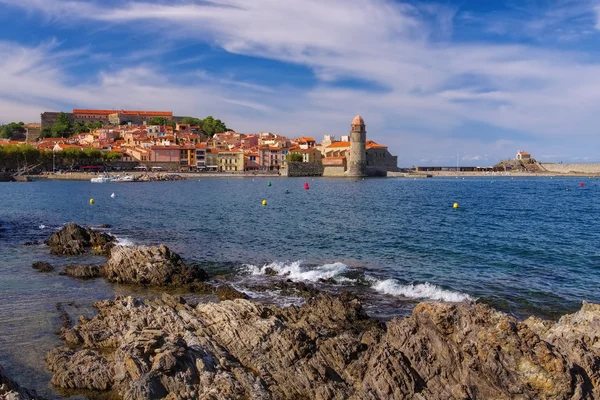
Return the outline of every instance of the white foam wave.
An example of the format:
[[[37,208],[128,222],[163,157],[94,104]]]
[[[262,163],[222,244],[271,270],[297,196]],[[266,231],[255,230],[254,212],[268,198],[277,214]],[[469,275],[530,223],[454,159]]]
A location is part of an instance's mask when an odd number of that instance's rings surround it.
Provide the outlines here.
[[[272,263],[264,265],[261,267],[247,264],[246,267],[252,275],[266,275],[269,270],[275,271],[277,275],[284,276],[294,281],[310,281],[315,282],[321,279],[328,279],[332,278],[347,281],[350,279],[340,276],[349,271],[348,265],[338,262],[331,264],[327,264],[313,268],[307,268],[302,265],[302,261],[298,261],[287,263],[277,261]]]
[[[121,246],[125,246],[129,247],[130,246],[134,246],[135,244],[131,239],[123,237],[116,237],[117,241],[117,245]]]
[[[373,289],[381,293],[396,296],[403,296],[408,298],[421,299],[426,299],[449,302],[473,301],[473,298],[467,294],[443,289],[435,285],[428,282],[421,284],[402,285],[393,279],[388,279],[386,280],[374,280]]]
[[[46,225],[42,224],[40,224],[39,227],[39,229],[45,229],[46,227]]]

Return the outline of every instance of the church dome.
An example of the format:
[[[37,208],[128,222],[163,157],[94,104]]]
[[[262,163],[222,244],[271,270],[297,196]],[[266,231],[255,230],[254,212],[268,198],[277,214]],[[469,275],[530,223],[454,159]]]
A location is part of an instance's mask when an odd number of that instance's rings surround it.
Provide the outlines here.
[[[360,126],[365,125],[363,118],[359,115],[357,115],[352,121],[352,126],[356,126],[358,125]]]

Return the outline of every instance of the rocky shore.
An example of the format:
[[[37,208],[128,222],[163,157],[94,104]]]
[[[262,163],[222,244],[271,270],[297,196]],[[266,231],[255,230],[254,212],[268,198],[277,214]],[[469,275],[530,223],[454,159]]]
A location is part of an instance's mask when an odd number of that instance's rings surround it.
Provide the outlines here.
[[[599,375],[600,353],[598,346],[600,306],[586,303],[578,313],[564,317],[557,323],[532,318],[522,322],[482,304],[464,304],[420,303],[409,317],[381,323],[368,317],[357,299],[345,294],[338,297],[322,294],[308,300],[304,306],[284,308],[260,305],[244,299],[219,303],[187,304],[182,298],[166,295],[152,301],[123,297],[95,303],[99,315],[89,320],[81,317],[79,324],[61,333],[66,345],[47,353],[47,366],[53,372],[52,384],[62,388],[111,391],[120,398],[131,399],[167,398],[172,399],[296,399],[300,398],[337,399],[589,399],[600,397]]]
[[[277,307],[250,301],[241,293],[223,282],[212,281],[204,271],[187,265],[179,256],[166,247],[129,247],[111,246],[104,266],[69,266],[65,272],[79,279],[102,277],[111,282],[219,295],[221,302],[192,302],[179,296],[165,293],[153,300],[122,296],[94,303],[97,313],[93,318],[70,316],[60,307],[63,326],[58,333],[65,344],[46,353],[46,364],[52,375],[51,385],[68,392],[132,400],[153,399],[435,399],[600,399],[600,305],[585,302],[579,312],[563,316],[558,322],[531,317],[523,322],[486,305],[469,302],[454,304],[427,302],[418,304],[410,316],[384,322],[368,317],[359,298],[347,293],[336,295],[319,292],[315,288],[291,282],[278,282],[287,289],[305,293],[303,306]],[[59,232],[57,240],[48,242],[61,249],[94,248],[93,241],[81,233],[82,244],[74,245],[73,235]],[[5,392],[21,390],[12,382],[4,386],[3,375],[0,368],[0,400],[36,397],[3,397]],[[71,232],[81,232],[77,227],[68,227]]]

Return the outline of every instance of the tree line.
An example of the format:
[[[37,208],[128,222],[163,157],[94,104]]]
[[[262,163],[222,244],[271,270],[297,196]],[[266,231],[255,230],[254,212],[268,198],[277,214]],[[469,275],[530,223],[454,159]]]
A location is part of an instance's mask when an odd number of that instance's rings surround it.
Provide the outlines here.
[[[123,154],[113,151],[100,151],[96,149],[86,148],[82,149],[76,148],[69,148],[59,151],[55,151],[54,156],[52,151],[42,151],[31,145],[0,145],[0,169],[26,169],[39,164],[47,168],[52,164],[53,158],[56,166],[64,166],[73,168],[77,165],[84,164],[89,164],[106,163],[111,161],[120,159]]]
[[[82,133],[89,132],[104,127],[101,121],[79,121],[75,122],[67,113],[60,112],[52,126],[47,126],[41,131],[40,138],[67,138]],[[212,115],[203,119],[192,117],[183,117],[181,123],[193,126],[199,126],[205,135],[211,138],[215,133],[226,132],[228,129],[225,123],[219,119],[215,119]],[[0,126],[0,138],[12,139],[14,140],[23,138],[25,134],[26,130],[23,122],[10,122],[12,123]],[[175,127],[176,123],[164,117],[155,117],[146,122],[150,125],[170,126]]]
[[[228,129],[225,123],[219,119],[215,119],[213,116],[209,116],[203,119],[192,117],[182,117],[181,124],[200,127],[202,131],[206,136],[211,137],[216,133],[226,132]],[[148,125],[155,125],[175,127],[176,123],[174,121],[170,121],[164,117],[154,117],[147,122]]]

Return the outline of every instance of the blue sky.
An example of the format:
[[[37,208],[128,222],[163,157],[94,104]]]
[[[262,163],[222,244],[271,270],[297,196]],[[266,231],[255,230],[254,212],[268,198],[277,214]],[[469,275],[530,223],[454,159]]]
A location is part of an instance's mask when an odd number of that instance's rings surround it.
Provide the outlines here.
[[[488,165],[513,156],[519,148],[544,161],[585,162],[600,161],[600,1],[594,0],[450,0],[435,2],[412,0],[166,0],[0,0],[0,121],[38,121],[41,111],[89,108],[171,109],[177,115],[216,116],[241,133],[268,131],[290,136],[309,135],[320,139],[325,134],[345,135],[355,114],[364,116],[369,138],[389,146],[391,152],[399,156],[399,165],[455,164],[457,152],[463,165]]]

